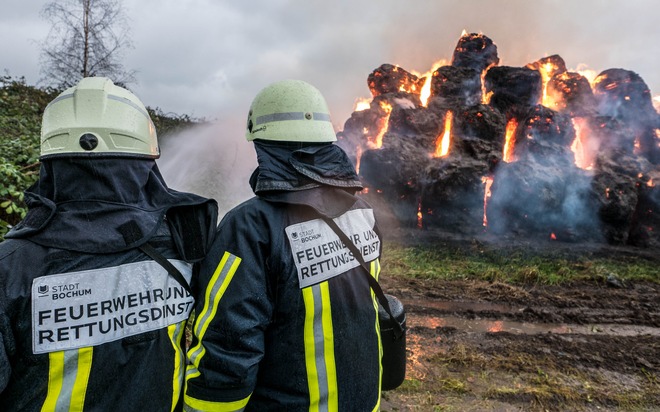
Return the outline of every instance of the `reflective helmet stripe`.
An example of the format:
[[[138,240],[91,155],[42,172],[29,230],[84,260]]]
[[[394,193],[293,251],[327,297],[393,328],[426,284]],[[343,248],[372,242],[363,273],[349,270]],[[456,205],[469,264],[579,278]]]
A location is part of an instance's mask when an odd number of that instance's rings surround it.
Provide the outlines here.
[[[259,116],[256,120],[256,125],[273,122],[295,120],[305,120],[305,112],[287,112],[285,113],[276,113],[265,115]],[[312,119],[307,120],[325,121],[330,122],[331,120],[329,114],[315,112],[311,114],[313,115]]]

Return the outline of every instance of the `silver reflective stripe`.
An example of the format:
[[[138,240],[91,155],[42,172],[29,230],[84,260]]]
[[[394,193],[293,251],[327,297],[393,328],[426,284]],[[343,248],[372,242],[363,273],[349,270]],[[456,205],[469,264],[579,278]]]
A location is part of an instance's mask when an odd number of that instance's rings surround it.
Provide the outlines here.
[[[47,105],[47,108],[57,102],[61,100],[69,98],[73,98],[74,94],[72,93],[64,95],[62,95],[58,96]]]
[[[330,122],[331,120],[330,115],[326,113],[322,113],[314,112],[313,115],[314,120],[322,121],[326,121]]]
[[[123,97],[112,95],[107,95],[108,99],[117,101],[131,106],[140,112],[146,117],[150,119],[148,112],[147,112],[141,107],[130,100]]]
[[[63,411],[69,411],[71,403],[72,394],[78,371],[78,350],[70,350],[68,351],[64,351],[64,368],[62,382],[62,386],[59,397],[58,397],[55,410],[58,412]]]
[[[305,112],[286,112],[284,113],[276,113],[267,115],[263,115],[256,118],[255,124],[258,125],[265,123],[269,123],[273,122],[295,120],[305,120]],[[329,114],[325,113],[313,112],[313,120],[322,121],[331,121]]]
[[[183,411],[186,412],[206,412],[206,411],[198,409],[196,409],[186,404],[183,407]],[[223,407],[222,411],[229,412],[240,412],[244,411],[245,407],[242,407],[238,409],[224,409],[224,405],[221,403],[217,404],[223,406]]]
[[[312,288],[314,304],[314,323],[313,327],[314,335],[314,342],[316,358],[315,360],[318,377],[319,395],[319,412],[328,411],[328,396],[329,392],[326,366],[323,323],[323,302],[321,294],[320,285],[315,285],[310,288]]]

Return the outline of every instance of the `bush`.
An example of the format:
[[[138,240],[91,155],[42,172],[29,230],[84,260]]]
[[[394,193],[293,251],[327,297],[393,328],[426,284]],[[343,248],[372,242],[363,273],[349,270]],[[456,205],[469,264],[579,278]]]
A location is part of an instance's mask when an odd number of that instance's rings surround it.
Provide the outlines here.
[[[43,89],[28,86],[23,78],[13,79],[8,76],[1,76],[0,81],[0,239],[4,239],[4,234],[24,217],[27,210],[23,200],[23,191],[37,181],[39,170],[39,153],[41,118],[45,107],[60,91],[51,88]]]

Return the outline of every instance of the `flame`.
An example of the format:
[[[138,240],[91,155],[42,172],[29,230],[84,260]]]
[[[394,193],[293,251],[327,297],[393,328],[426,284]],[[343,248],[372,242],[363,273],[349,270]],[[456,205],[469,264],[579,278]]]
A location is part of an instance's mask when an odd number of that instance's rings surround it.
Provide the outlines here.
[[[503,152],[503,161],[508,163],[516,160],[514,157],[514,145],[515,141],[514,137],[518,124],[518,122],[514,117],[507,122],[505,136],[505,142]]]
[[[655,183],[654,185],[653,180],[652,178],[647,182],[647,186],[651,187],[655,187]]]
[[[594,82],[598,75],[598,72],[594,70],[589,68],[586,64],[582,63],[580,63],[574,71],[586,78],[592,87],[594,86]]]
[[[495,63],[492,63],[482,71],[480,78],[481,78],[482,101],[482,103],[486,105],[490,103],[490,100],[493,94],[493,91],[487,92],[486,90],[485,81],[485,77],[490,68],[496,65]]]
[[[557,238],[555,234],[556,233],[552,233],[551,232],[550,237],[552,240],[557,240]]]
[[[423,107],[427,107],[428,103],[431,93],[432,80],[433,74],[438,68],[448,65],[448,61],[444,59],[441,59],[435,62],[434,62],[431,69],[423,74],[414,71],[410,72],[420,78],[424,78],[425,81],[420,91],[420,100]]]
[[[421,200],[420,198],[418,202],[417,217],[417,228],[422,229],[423,227],[423,215],[421,209]]]
[[[467,33],[466,29],[463,29],[461,35],[461,37],[464,37],[468,35],[468,31]]]
[[[386,133],[388,129],[389,119],[391,114],[392,108],[390,104],[385,101],[380,101],[379,104],[381,108],[385,111],[385,116],[380,119],[380,127],[378,133],[374,137],[369,139],[368,144],[369,148],[375,149],[381,148],[384,134]]]
[[[660,95],[657,95],[652,98],[653,105],[656,110],[656,111],[660,112]],[[657,129],[656,132],[657,133],[658,133]]]
[[[490,104],[490,101],[494,93],[493,91],[486,93],[485,89],[484,87],[482,94],[482,103],[487,105]]]
[[[576,134],[575,139],[571,145],[571,149],[574,153],[576,166],[582,169],[589,170],[593,169],[593,154],[588,151],[590,130],[588,126],[588,120],[584,118],[573,118],[572,121]]]
[[[357,98],[354,104],[354,108],[353,111],[355,112],[362,111],[366,110],[370,108],[371,99],[369,98]]]
[[[556,65],[551,62],[546,62],[539,67],[539,71],[542,77],[543,93],[542,92],[541,104],[547,107],[551,107],[555,105],[554,101],[548,97],[547,92],[547,88],[548,84],[554,73],[558,68]]]
[[[445,118],[445,122],[444,129],[442,133],[438,135],[436,142],[436,148],[433,157],[443,157],[448,155],[451,138],[451,131],[453,115],[452,111],[447,111]]]
[[[488,226],[487,213],[487,208],[488,200],[492,195],[491,187],[493,183],[494,179],[491,175],[482,177],[482,182],[485,185],[484,190],[483,223],[483,226],[486,227]]]

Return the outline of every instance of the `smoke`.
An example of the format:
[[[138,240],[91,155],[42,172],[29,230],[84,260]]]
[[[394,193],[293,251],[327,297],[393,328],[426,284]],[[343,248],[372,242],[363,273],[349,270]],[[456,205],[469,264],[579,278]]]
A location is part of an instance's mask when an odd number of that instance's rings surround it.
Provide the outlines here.
[[[213,122],[186,129],[178,133],[161,138],[161,157],[158,161],[158,165],[168,186],[176,190],[195,193],[218,201],[220,218],[232,208],[253,195],[248,183],[249,177],[256,166],[256,156],[251,144],[245,140],[244,136],[231,133],[219,122]]]

